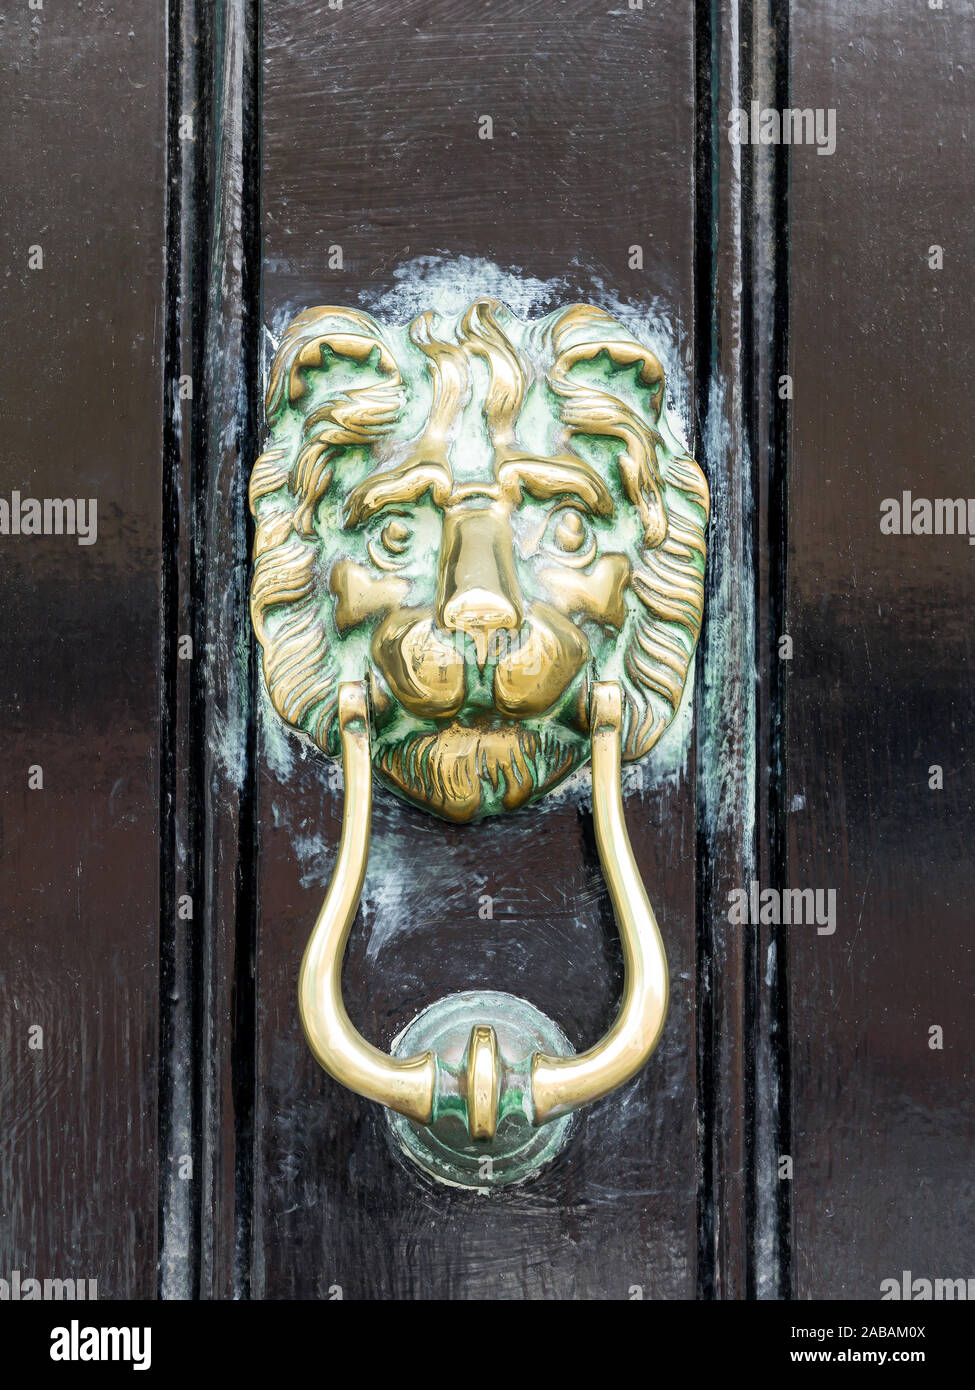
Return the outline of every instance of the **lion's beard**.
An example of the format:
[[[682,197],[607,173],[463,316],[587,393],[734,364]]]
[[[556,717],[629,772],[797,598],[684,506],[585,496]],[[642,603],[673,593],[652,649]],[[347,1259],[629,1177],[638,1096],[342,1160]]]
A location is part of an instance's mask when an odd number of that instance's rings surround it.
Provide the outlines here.
[[[578,757],[571,747],[548,735],[543,739],[538,733],[519,725],[467,726],[455,723],[434,733],[414,733],[380,753],[379,767],[395,786],[411,799],[449,819],[467,822],[479,812],[489,790],[496,795],[500,790],[503,809],[514,810],[564,776]]]

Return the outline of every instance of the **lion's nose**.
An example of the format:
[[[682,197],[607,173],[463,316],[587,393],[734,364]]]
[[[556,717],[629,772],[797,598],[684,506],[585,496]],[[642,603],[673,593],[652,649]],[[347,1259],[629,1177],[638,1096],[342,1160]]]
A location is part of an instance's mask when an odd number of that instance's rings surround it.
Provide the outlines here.
[[[447,631],[462,631],[474,640],[478,666],[482,669],[490,653],[492,637],[502,630],[518,631],[523,621],[523,608],[515,569],[509,517],[505,508],[495,503],[486,507],[450,508],[445,515],[438,580],[437,621]]]
[[[517,629],[520,625],[520,614],[518,608],[502,594],[483,588],[475,588],[456,595],[443,608],[442,625],[450,630],[479,631],[493,632],[499,629]]]

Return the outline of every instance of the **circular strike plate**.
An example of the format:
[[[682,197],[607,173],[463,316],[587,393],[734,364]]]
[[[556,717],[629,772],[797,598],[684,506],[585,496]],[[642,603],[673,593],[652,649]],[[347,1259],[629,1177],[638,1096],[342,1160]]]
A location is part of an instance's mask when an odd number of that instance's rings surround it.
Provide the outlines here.
[[[534,1052],[570,1057],[574,1050],[558,1025],[527,1001],[500,991],[468,991],[447,996],[421,1012],[393,1042],[392,1055],[408,1056],[431,1049],[438,1058],[438,1090],[431,1125],[420,1125],[395,1112],[387,1111],[389,1124],[400,1148],[410,1159],[439,1182],[459,1187],[484,1190],[525,1180],[559,1153],[573,1120],[571,1113],[537,1127],[531,1121],[530,1067]],[[468,1129],[463,1083],[473,1027],[493,1027],[502,1069],[500,1114],[494,1139],[472,1139]]]

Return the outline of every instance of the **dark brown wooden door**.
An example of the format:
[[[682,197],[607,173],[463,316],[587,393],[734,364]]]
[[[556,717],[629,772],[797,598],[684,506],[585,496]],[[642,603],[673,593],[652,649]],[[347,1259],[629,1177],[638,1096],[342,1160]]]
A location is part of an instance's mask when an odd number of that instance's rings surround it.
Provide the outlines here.
[[[969,477],[972,27],[961,6],[721,1],[694,5],[341,0],[333,4],[180,0],[158,10],[119,0],[90,12],[10,4],[2,133],[6,444],[0,487],[2,784],[0,794],[0,1277],[96,1279],[100,1298],[599,1299],[880,1298],[885,1279],[968,1277],[972,1244],[972,870],[964,835],[972,816]],[[493,292],[526,317],[581,299],[654,327],[676,412],[712,488],[706,598],[691,718],[625,784],[627,825],[671,958],[671,1010],[662,1043],[642,1075],[588,1110],[560,1157],[532,1183],[482,1196],[437,1186],[397,1155],[380,1109],[337,1086],[312,1060],[297,1020],[297,965],[333,868],[343,803],[336,775],[282,729],[263,695],[246,605],[252,539],[246,480],[263,440],[262,383],[274,342],[295,312],[326,302],[405,322],[432,290],[467,297]],[[353,1022],[384,1048],[423,1006],[460,988],[498,988],[532,999],[582,1048],[611,1022],[621,982],[620,952],[584,797],[566,796],[471,828],[448,826],[377,790],[372,860],[344,977]],[[12,534],[22,498],[97,500],[97,536]],[[890,505],[963,499],[964,533],[890,533]],[[810,922],[740,921],[736,901],[805,889],[822,913]],[[781,143],[784,111],[796,110],[795,143]]]

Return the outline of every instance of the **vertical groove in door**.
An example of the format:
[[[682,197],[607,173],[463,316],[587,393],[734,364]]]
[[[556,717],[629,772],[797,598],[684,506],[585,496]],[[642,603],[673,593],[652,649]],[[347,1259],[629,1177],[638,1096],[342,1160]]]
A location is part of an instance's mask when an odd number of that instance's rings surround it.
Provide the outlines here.
[[[247,503],[248,468],[257,451],[260,324],[259,137],[257,49],[259,25],[258,0],[225,0],[215,8],[204,45],[212,73],[212,208],[205,310],[203,382],[205,487],[199,537],[202,548],[201,600],[206,622],[206,650],[202,656],[205,704],[203,877],[206,927],[202,1029],[204,1077],[202,1281],[203,1296],[248,1298],[250,1291],[250,1255],[255,1026],[254,939],[255,931],[253,778],[255,765],[254,674],[246,601],[252,531]]]
[[[768,857],[762,821],[765,719],[767,715],[767,671],[764,663],[763,622],[764,567],[767,555],[763,508],[766,502],[763,475],[765,457],[761,400],[761,366],[756,356],[762,330],[759,279],[766,229],[761,210],[767,173],[751,145],[738,146],[740,182],[739,245],[741,284],[739,360],[741,425],[749,509],[743,519],[743,543],[750,552],[752,655],[754,666],[754,692],[751,705],[751,802],[754,820],[751,841],[751,876],[768,883]],[[761,1165],[769,1160],[764,1133],[769,1114],[758,1078],[764,1046],[758,1032],[762,1013],[761,982],[762,945],[754,923],[743,929],[729,923],[728,930],[741,933],[741,1057],[744,1104],[741,1117],[744,1172],[741,1194],[745,1240],[735,1297],[754,1298],[759,1284],[767,1279],[767,1253],[763,1251],[759,1199],[764,1187]],[[740,86],[735,103],[748,111],[761,92],[762,0],[742,0],[739,5],[738,64]],[[748,858],[743,854],[741,888],[751,884],[744,871]],[[727,903],[717,905],[729,921]],[[729,144],[726,123],[719,135]]]
[[[695,304],[694,313],[694,352],[698,422],[695,455],[704,467],[703,447],[704,419],[712,374],[714,245],[712,222],[715,214],[714,109],[714,0],[696,0],[694,30],[696,83],[695,98],[696,128],[695,132],[694,261]],[[713,1019],[711,982],[710,905],[707,895],[707,840],[698,829],[697,837],[696,934],[695,970],[698,1137],[698,1222],[697,1287],[700,1298],[713,1298],[715,1282],[713,1245],[714,1237],[714,1187],[713,1104],[714,1073],[711,1046]],[[707,637],[706,627],[699,643],[698,664],[703,666]]]
[[[257,0],[223,0],[216,6],[173,0],[169,9],[166,474],[162,499],[166,540],[163,628],[164,716],[161,856],[164,886],[160,963],[162,981],[159,1216],[163,1240],[158,1286],[162,1298],[249,1296],[255,1020],[254,944],[255,922],[254,714],[255,662],[248,636],[247,595],[251,531],[247,500],[248,469],[258,449],[260,372],[259,7]]]
[[[186,905],[197,903],[199,878],[199,721],[200,689],[197,660],[187,657],[186,639],[198,650],[203,630],[197,603],[194,512],[197,417],[185,383],[202,379],[194,273],[206,240],[204,168],[197,152],[206,146],[196,39],[197,18],[195,0],[170,0],[167,13],[167,167],[165,354],[163,417],[164,438],[161,651],[160,920],[159,1228],[160,1244],[157,1290],[162,1299],[187,1299],[199,1296],[201,1075],[198,1068],[200,935]],[[189,115],[195,120],[195,139],[185,139],[184,117]]]
[[[766,388],[769,412],[769,447],[767,524],[768,570],[769,768],[767,814],[772,880],[777,885],[786,886],[788,847],[785,755],[788,713],[785,663],[779,659],[778,638],[787,632],[786,600],[788,573],[788,494],[790,418],[788,399],[782,399],[777,385],[790,371],[789,303],[790,265],[790,147],[783,144],[772,148],[771,220],[774,261],[769,325],[770,363]],[[790,1079],[788,945],[784,926],[770,928],[774,967],[769,974],[768,1022],[775,1103],[772,1119],[776,1155],[792,1155]],[[777,1282],[768,1296],[782,1298],[792,1297],[791,1181],[776,1180],[768,1221],[774,1225]],[[774,105],[781,111],[791,106],[790,64],[791,60],[790,0],[768,0],[772,16]]]
[[[702,102],[698,190],[702,197],[696,220],[697,262],[697,361],[701,375],[698,449],[712,492],[704,622],[697,666],[697,781],[699,1049],[703,1059],[699,1079],[701,1182],[699,1194],[699,1296],[709,1299],[737,1299],[746,1296],[750,1237],[748,1176],[752,1150],[752,1078],[747,1040],[750,949],[746,930],[729,922],[729,894],[751,880],[755,870],[755,652],[753,463],[745,423],[747,325],[744,314],[743,241],[747,231],[741,151],[726,139],[726,113],[746,100],[745,45],[750,6],[736,0],[699,6],[698,74],[708,73],[707,92],[699,78],[698,98]]]
[[[256,808],[256,696],[258,688],[258,658],[256,644],[251,640],[248,597],[253,530],[247,499],[251,466],[260,451],[262,428],[261,364],[262,306],[262,252],[260,70],[261,0],[243,0],[234,6],[233,24],[239,32],[242,62],[239,78],[240,144],[239,244],[232,252],[241,256],[240,304],[240,392],[236,403],[239,451],[234,485],[239,494],[246,539],[243,568],[235,571],[245,657],[241,664],[248,694],[246,709],[246,763],[241,785],[236,894],[237,903],[233,992],[233,1033],[231,1065],[234,1115],[237,1133],[234,1191],[235,1212],[234,1287],[236,1297],[252,1296],[253,1245],[254,1135],[257,1031],[256,973],[258,908],[257,899],[258,822]]]
[[[697,54],[697,178],[695,182],[695,315],[700,333],[700,450],[714,499],[708,561],[708,592],[698,668],[698,1098],[701,1138],[698,1201],[698,1294],[705,1298],[780,1298],[789,1283],[787,1184],[779,1180],[778,1156],[787,1152],[787,1043],[782,930],[732,922],[729,895],[756,882],[778,888],[783,871],[782,737],[784,688],[776,641],[783,629],[787,415],[775,389],[787,366],[787,166],[783,151],[731,143],[728,118],[734,107],[783,105],[787,98],[787,8],[766,0],[702,0],[695,11]]]
[[[781,888],[785,861],[782,748],[785,692],[777,639],[784,630],[788,405],[778,399],[777,382],[788,366],[788,152],[731,143],[728,118],[735,107],[785,105],[788,98],[788,8],[774,0],[701,0],[696,10],[698,144],[696,180],[696,356],[699,372],[699,446],[713,496],[705,614],[698,668],[698,1098],[700,1118],[698,1292],[702,1298],[782,1298],[789,1289],[788,1183],[779,1178],[779,1156],[788,1153],[788,1058],[783,929],[731,921],[730,894],[753,884]]]
[[[786,514],[788,402],[779,397],[779,381],[788,370],[788,146],[742,146],[742,400],[744,431],[752,466],[754,582],[754,629],[756,692],[754,716],[756,839],[755,877],[763,888],[784,889],[786,816],[784,784],[785,663],[779,652],[779,639],[787,630],[785,612],[787,547]],[[744,1058],[747,1079],[745,1212],[749,1239],[744,1293],[747,1298],[787,1297],[789,1285],[788,1210],[791,1180],[780,1172],[780,1161],[789,1156],[788,1095],[789,1069],[786,978],[787,933],[783,926],[751,922],[745,931]],[[750,7],[742,42],[742,107],[783,110],[788,104],[788,5],[777,0],[762,0]]]

